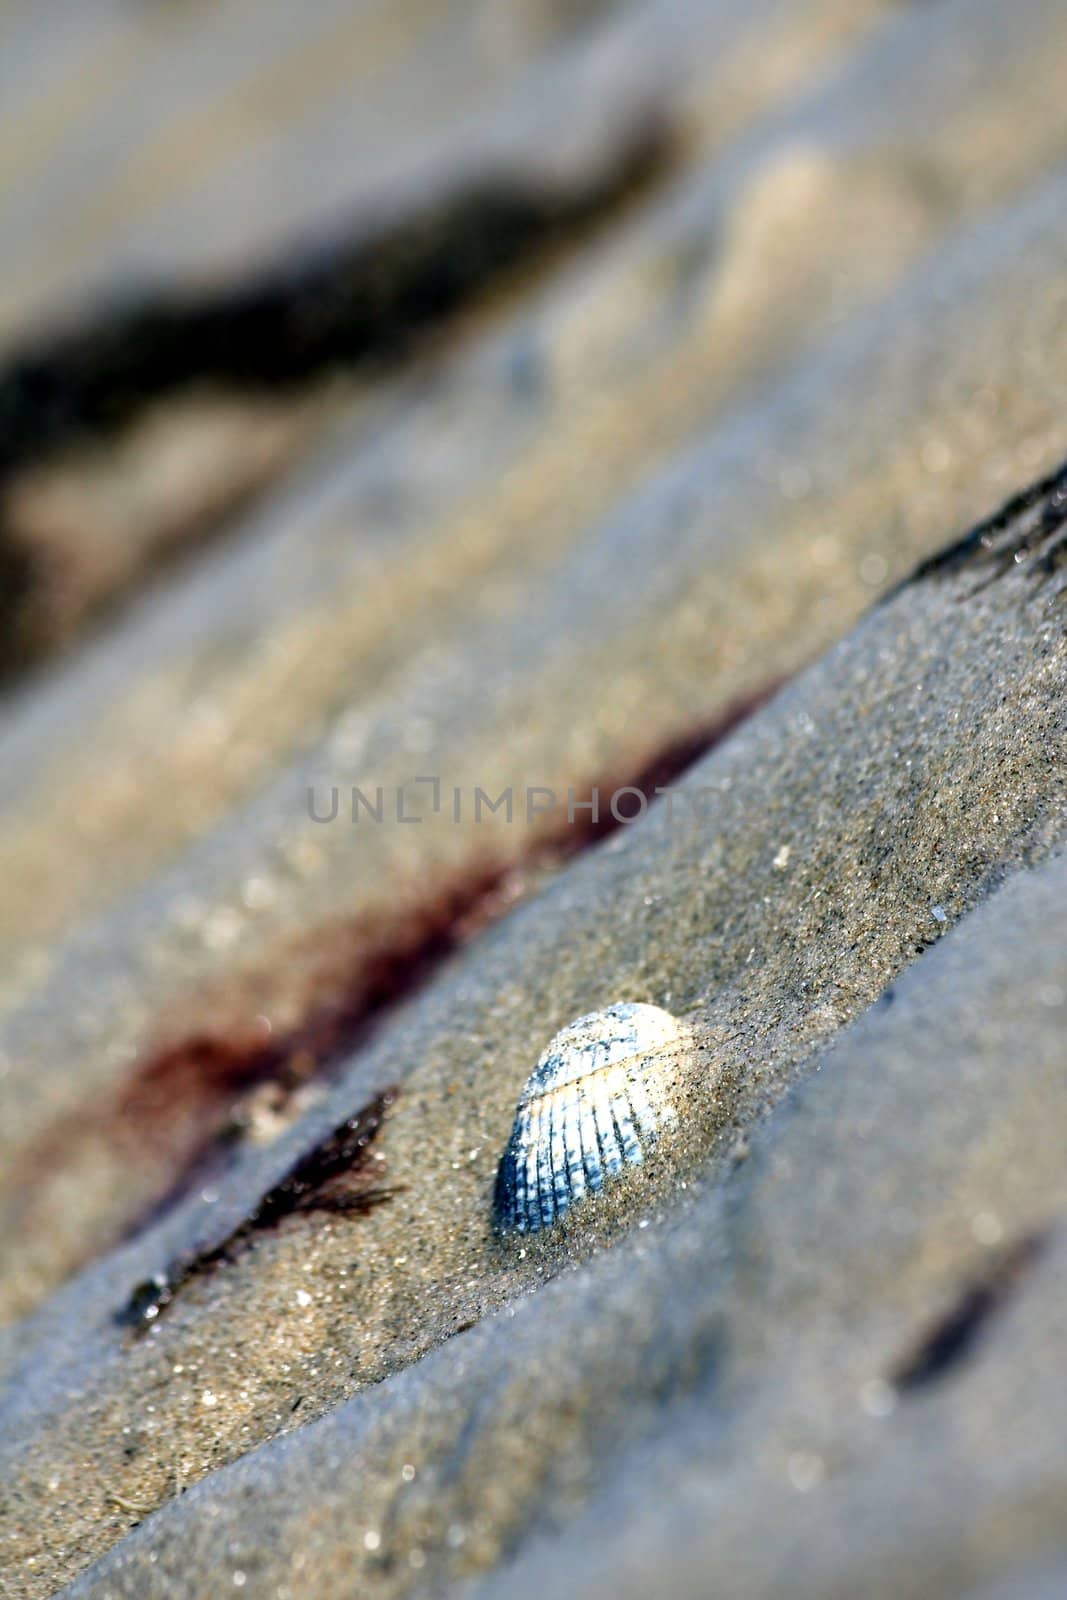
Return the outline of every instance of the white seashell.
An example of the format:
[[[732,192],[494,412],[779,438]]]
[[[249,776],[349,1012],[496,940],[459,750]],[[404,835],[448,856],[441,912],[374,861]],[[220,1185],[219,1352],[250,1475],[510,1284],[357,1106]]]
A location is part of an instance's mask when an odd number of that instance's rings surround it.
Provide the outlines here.
[[[557,1033],[543,1052],[519,1099],[513,1129],[498,1170],[494,1201],[497,1225],[503,1231],[532,1233],[556,1220],[588,1192],[595,1192],[627,1166],[641,1163],[645,1151],[665,1127],[678,1119],[671,1097],[675,1066],[686,1044],[682,1028],[668,1012],[646,1003],[619,1003],[579,1018]]]

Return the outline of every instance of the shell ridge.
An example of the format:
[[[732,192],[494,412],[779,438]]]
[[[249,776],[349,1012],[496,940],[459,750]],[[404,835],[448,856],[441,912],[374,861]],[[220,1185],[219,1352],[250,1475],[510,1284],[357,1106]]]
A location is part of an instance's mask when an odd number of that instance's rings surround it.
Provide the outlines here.
[[[537,1176],[538,1226],[548,1226],[555,1218],[554,1199],[549,1163],[551,1159],[550,1138],[550,1115],[546,1115],[543,1099],[538,1111],[537,1126]]]
[[[553,1197],[557,1216],[561,1215],[570,1204],[569,1178],[564,1131],[564,1116],[565,1104],[557,1094],[551,1105],[550,1132],[550,1150],[553,1184]]]
[[[661,1057],[677,1059],[682,1053],[677,1045],[663,1045],[644,1052],[638,1050],[619,1060],[606,1062],[591,1068],[575,1081],[601,1077],[611,1073],[627,1070],[639,1070],[649,1062]],[[519,1105],[530,1105],[550,1094],[557,1085],[536,1081],[539,1069],[535,1069],[519,1101]]]
[[[494,1193],[494,1204],[502,1224],[506,1229],[515,1226],[515,1212],[513,1202],[511,1181],[514,1165],[512,1155],[513,1136],[498,1169]]]
[[[527,1200],[527,1164],[524,1140],[518,1136],[518,1127],[512,1135],[514,1146],[512,1160],[512,1168],[511,1215],[513,1219],[512,1226],[518,1226],[521,1231],[525,1231],[525,1216]]]
[[[642,1132],[649,1138],[654,1137],[658,1126],[658,1120],[654,1108],[649,1100],[640,1074],[636,1073],[627,1079],[632,1112]]]
[[[596,1194],[603,1185],[603,1157],[595,1115],[595,1109],[583,1089],[582,1094],[582,1108],[581,1131],[583,1158],[590,1190]]]
[[[624,1161],[631,1165],[641,1164],[642,1156],[641,1148],[634,1128],[626,1090],[611,1103],[612,1117]]]
[[[615,1133],[613,1116],[610,1101],[607,1097],[602,1095],[598,1098],[596,1110],[599,1136],[607,1173],[616,1175],[623,1165],[622,1156]]]
[[[574,1091],[567,1103],[567,1113],[564,1124],[565,1150],[570,1197],[572,1202],[580,1198],[585,1192],[586,1186],[581,1137],[581,1103],[577,1083]]]

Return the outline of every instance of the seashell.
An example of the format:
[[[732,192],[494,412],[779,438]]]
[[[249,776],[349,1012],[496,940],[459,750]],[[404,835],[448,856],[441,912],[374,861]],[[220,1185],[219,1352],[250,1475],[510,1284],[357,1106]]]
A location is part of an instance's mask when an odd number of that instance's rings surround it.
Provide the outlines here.
[[[497,1226],[504,1232],[532,1233],[554,1222],[587,1193],[599,1191],[607,1180],[642,1161],[646,1150],[678,1115],[671,1101],[674,1070],[686,1043],[682,1028],[670,1014],[653,1005],[625,1002],[580,1017],[555,1035],[541,1056],[520,1097],[513,1128],[498,1170],[494,1201]]]

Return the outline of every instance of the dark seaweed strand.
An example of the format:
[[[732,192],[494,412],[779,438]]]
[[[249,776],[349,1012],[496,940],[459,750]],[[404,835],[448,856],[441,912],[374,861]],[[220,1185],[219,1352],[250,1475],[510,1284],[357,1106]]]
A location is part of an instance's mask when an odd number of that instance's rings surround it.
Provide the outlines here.
[[[884,604],[905,588],[936,575],[953,573],[973,563],[1002,560],[1006,565],[1012,561],[1016,549],[1029,548],[1029,533],[1023,533],[1018,540],[999,553],[995,547],[997,539],[1038,506],[1045,504],[1046,509],[1035,530],[1040,537],[1050,531],[1048,512],[1053,512],[1061,522],[1067,507],[1067,461],[1053,471],[1010,498],[994,513],[974,526],[968,533],[918,563],[909,575],[882,596],[880,603]]]
[[[608,169],[565,191],[531,178],[492,176],[471,182],[411,215],[366,222],[357,215],[348,227],[288,250],[240,281],[203,292],[172,285],[149,290],[134,300],[104,304],[82,322],[28,344],[0,368],[0,477],[80,440],[113,430],[158,396],[209,380],[253,392],[339,369],[374,369],[407,358],[418,336],[438,326],[506,275],[596,223],[667,169],[672,152],[670,129],[651,119],[634,128]]]
[[[375,1139],[397,1094],[396,1089],[387,1089],[354,1116],[345,1120],[323,1141],[298,1160],[281,1181],[267,1192],[248,1220],[257,1228],[270,1227],[283,1217],[296,1210],[316,1208],[318,1194],[328,1182],[348,1171]]]
[[[296,1160],[279,1182],[264,1193],[255,1208],[219,1241],[177,1256],[165,1269],[137,1285],[115,1316],[116,1323],[143,1333],[173,1301],[181,1289],[194,1278],[224,1262],[230,1261],[253,1234],[276,1226],[288,1214],[317,1209],[344,1210],[352,1214],[368,1211],[390,1197],[391,1190],[379,1189],[356,1195],[339,1204],[321,1193],[331,1182],[352,1169],[376,1137],[399,1091],[390,1087],[340,1124],[317,1145]]]
[[[954,1303],[932,1324],[891,1373],[891,1382],[898,1391],[908,1393],[940,1379],[969,1354],[990,1320],[1017,1289],[1026,1272],[1032,1267],[1047,1246],[1052,1229],[1046,1228],[1025,1235],[1003,1248],[983,1272],[963,1287]]]

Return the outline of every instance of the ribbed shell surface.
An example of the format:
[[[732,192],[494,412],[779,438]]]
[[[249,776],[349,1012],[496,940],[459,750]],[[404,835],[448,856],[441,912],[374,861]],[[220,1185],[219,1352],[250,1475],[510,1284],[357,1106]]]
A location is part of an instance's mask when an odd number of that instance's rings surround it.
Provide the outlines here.
[[[677,1058],[681,1032],[673,1016],[649,1004],[624,1002],[584,1016],[562,1029],[545,1048],[520,1097],[512,1132],[498,1171],[495,1195],[496,1222],[501,1230],[529,1234],[551,1224],[586,1194],[600,1190],[606,1181],[643,1160],[644,1152],[676,1114],[667,1096],[663,1069]]]

